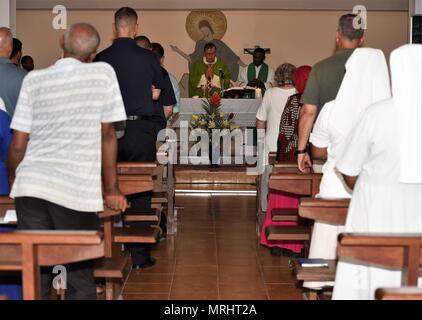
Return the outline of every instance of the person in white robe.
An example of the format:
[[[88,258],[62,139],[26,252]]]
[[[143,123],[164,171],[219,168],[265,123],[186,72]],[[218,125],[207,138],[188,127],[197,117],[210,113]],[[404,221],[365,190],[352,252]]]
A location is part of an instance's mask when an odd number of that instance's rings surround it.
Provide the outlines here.
[[[397,49],[392,53],[390,62],[392,78],[393,98],[378,103],[370,107],[363,115],[358,124],[347,140],[347,146],[337,163],[337,168],[347,179],[352,187],[357,177],[345,227],[345,232],[360,233],[422,233],[422,128],[422,45],[406,45]],[[356,299],[365,300],[374,299],[375,290],[380,287],[401,287],[401,271],[358,264],[347,263],[340,260],[337,267],[333,299]],[[419,277],[419,287],[422,282]]]
[[[390,84],[386,60],[382,51],[370,48],[358,48],[352,55],[346,63],[346,73],[336,99],[324,105],[318,117],[310,138],[313,156],[317,158],[327,160],[323,167],[323,175],[317,197],[327,199],[351,199],[351,191],[345,183],[341,175],[335,168],[337,158],[345,144],[345,139],[357,121],[360,113],[367,107],[373,103],[387,98],[391,96]],[[332,260],[336,259],[337,235],[344,230],[344,226],[333,225],[316,221],[313,230],[310,249],[309,258],[327,259]],[[333,286],[334,282],[304,282],[303,286],[312,289],[319,289]]]

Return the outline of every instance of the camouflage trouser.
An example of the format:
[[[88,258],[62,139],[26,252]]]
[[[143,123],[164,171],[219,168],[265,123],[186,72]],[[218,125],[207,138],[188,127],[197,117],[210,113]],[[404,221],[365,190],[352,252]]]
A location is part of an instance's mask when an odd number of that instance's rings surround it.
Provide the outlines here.
[[[268,200],[269,188],[268,190],[269,177],[272,171],[273,167],[272,165],[267,165],[265,168],[264,173],[260,176],[259,181],[259,186],[258,190],[259,194],[257,195],[259,200],[257,214],[257,219],[258,229],[260,230],[265,219],[266,212],[267,210]]]

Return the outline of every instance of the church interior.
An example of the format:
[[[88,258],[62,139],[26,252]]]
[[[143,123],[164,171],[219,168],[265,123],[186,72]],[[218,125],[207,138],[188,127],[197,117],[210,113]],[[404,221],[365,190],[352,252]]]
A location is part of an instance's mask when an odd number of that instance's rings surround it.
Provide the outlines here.
[[[238,301],[273,300],[422,300],[422,0],[304,0],[216,1],[90,0],[83,1],[23,0],[0,0],[0,301],[0,306],[10,300],[225,300]]]

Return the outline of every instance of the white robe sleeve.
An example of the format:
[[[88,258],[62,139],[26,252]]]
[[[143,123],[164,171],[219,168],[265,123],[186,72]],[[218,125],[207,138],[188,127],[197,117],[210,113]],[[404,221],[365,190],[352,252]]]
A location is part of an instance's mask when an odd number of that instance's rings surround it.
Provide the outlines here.
[[[372,140],[373,124],[369,116],[369,111],[364,112],[358,121],[357,125],[353,128],[346,139],[344,151],[338,155],[336,168],[342,173],[349,176],[358,176],[361,172],[364,165],[370,156],[371,146]]]
[[[329,129],[328,127],[329,123],[329,119],[331,107],[334,102],[328,102],[322,109],[314,125],[313,130],[310,136],[310,141],[315,147],[320,148],[327,148],[330,143]]]
[[[249,67],[240,67],[240,69],[237,81],[237,85],[240,86],[246,86],[248,82],[247,77],[247,68]]]

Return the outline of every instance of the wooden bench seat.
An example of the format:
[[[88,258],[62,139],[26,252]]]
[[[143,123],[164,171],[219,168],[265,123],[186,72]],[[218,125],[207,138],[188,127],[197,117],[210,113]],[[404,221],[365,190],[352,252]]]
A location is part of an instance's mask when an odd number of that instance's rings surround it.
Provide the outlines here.
[[[309,241],[311,234],[311,228],[306,226],[271,226],[266,229],[266,233],[268,241]]]
[[[168,196],[167,192],[153,192],[152,195],[152,204],[164,204],[168,203]]]
[[[297,260],[292,260],[292,269],[295,276],[298,281],[335,281],[336,264],[336,260],[329,260],[329,267],[302,267]]]
[[[22,265],[20,260],[18,261],[4,261],[0,259],[0,271],[22,271]]]
[[[376,290],[375,294],[375,298],[378,300],[422,300],[422,288],[414,287],[403,287],[401,288],[380,288]]]
[[[114,243],[126,243],[147,244],[153,244],[157,242],[158,236],[160,232],[158,228],[144,227],[131,227],[127,228],[119,228],[115,229],[114,236]]]
[[[121,253],[111,258],[106,258],[96,261],[94,268],[94,277],[101,278],[118,278],[122,279],[125,278],[125,270],[128,266],[132,266],[130,261],[131,259],[129,252],[121,252]],[[130,268],[129,269],[130,272]]]
[[[134,208],[128,208],[123,216],[123,220],[128,223],[133,222],[159,222],[160,220],[161,211],[159,209],[153,208],[144,209]]]
[[[272,215],[272,221],[276,222],[280,222],[293,221],[297,222],[299,219],[298,209],[286,208],[276,208],[278,209],[273,209],[271,213]]]

